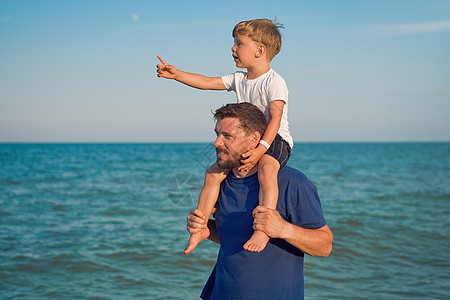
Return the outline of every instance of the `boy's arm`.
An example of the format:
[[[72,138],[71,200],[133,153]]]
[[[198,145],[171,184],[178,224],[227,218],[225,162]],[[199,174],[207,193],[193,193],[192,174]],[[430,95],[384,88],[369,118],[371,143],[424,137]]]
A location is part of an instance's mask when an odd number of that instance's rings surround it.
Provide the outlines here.
[[[173,66],[166,63],[166,62],[161,56],[157,56],[161,63],[157,65],[157,76],[162,78],[173,79],[187,85],[198,89],[211,90],[225,90],[226,88],[224,85],[221,77],[209,77],[199,74],[185,72],[177,69]]]
[[[269,145],[271,145],[276,136],[277,133],[280,127],[284,105],[285,105],[285,102],[281,100],[276,100],[269,103],[269,122],[267,126],[264,134],[262,138],[262,140],[266,141]],[[262,146],[264,145],[260,145],[257,147]]]
[[[271,145],[276,136],[279,129],[282,117],[283,110],[285,103],[283,100],[276,100],[269,103],[269,112],[270,118],[264,134],[262,138],[268,145]],[[249,170],[255,165],[268,149],[263,145],[259,144],[256,148],[242,155],[244,158],[247,157],[247,159],[241,161],[244,165],[239,168],[241,170]]]

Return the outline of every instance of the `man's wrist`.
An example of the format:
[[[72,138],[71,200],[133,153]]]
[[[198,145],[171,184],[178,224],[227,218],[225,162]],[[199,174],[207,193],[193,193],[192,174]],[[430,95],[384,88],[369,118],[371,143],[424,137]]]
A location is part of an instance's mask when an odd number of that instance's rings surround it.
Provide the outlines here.
[[[283,225],[282,229],[280,233],[280,238],[286,240],[290,238],[291,237],[291,233],[293,228],[292,227],[293,225],[285,220],[283,220]]]

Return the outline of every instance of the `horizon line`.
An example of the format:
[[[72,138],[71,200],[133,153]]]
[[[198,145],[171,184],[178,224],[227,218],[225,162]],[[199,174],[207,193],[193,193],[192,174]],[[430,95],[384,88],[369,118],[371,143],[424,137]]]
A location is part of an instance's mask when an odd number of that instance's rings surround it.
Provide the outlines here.
[[[143,141],[0,141],[0,144],[211,144],[214,142],[208,141]],[[450,143],[450,140],[389,140],[369,141],[371,140],[363,141],[354,141],[350,140],[346,141],[294,141],[294,145],[297,144],[324,143],[356,143],[397,143]]]

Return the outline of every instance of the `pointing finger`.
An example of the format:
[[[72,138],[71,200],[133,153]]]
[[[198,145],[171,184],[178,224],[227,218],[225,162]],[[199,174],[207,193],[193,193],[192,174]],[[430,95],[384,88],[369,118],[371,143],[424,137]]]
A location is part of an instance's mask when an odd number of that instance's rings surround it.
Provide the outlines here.
[[[163,65],[167,65],[167,63],[165,61],[162,57],[158,55],[157,57],[161,62]]]

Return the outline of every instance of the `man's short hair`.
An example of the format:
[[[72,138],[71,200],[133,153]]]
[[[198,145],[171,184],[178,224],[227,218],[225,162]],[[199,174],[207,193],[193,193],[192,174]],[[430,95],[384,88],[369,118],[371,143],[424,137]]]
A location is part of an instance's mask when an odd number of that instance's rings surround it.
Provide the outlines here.
[[[254,41],[262,44],[266,47],[267,51],[267,56],[270,61],[280,52],[282,44],[281,35],[279,28],[284,28],[282,24],[278,23],[274,23],[273,21],[266,19],[252,19],[254,20],[243,21],[239,22],[234,28],[232,32],[233,38],[239,35],[245,35]]]
[[[252,134],[257,131],[262,137],[267,125],[267,121],[265,116],[261,110],[256,106],[250,103],[246,102],[240,103],[233,103],[227,104],[220,108],[216,110],[214,114],[214,118],[216,121],[227,118],[235,118],[239,120],[240,124],[240,128],[248,135]]]

